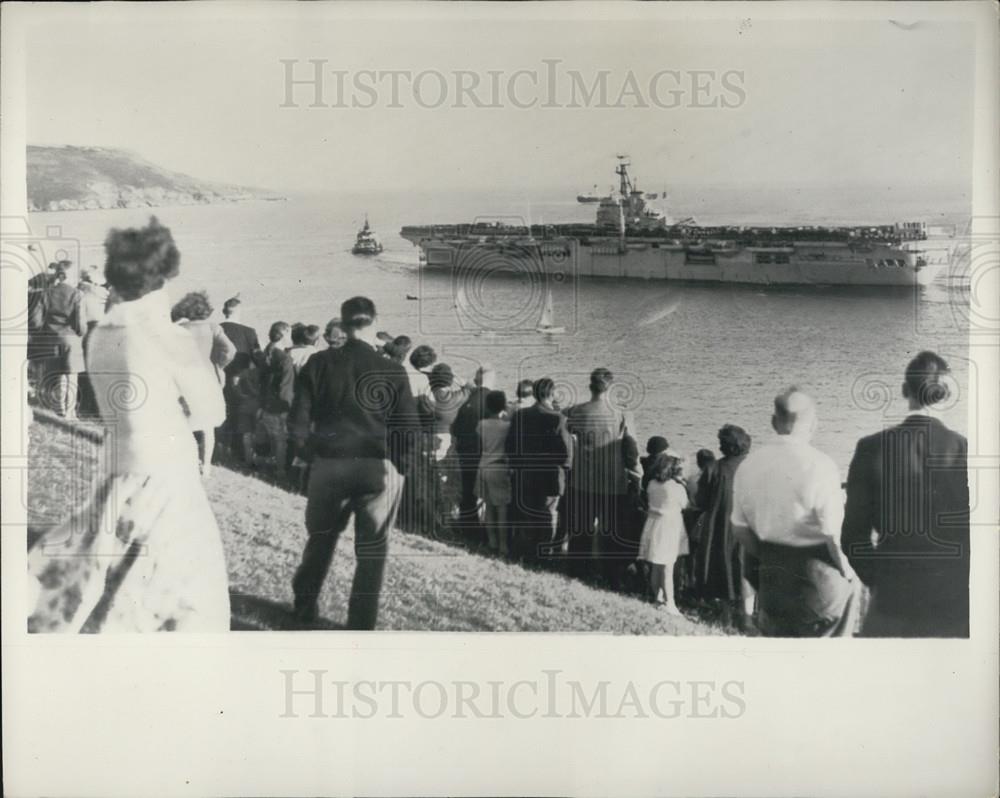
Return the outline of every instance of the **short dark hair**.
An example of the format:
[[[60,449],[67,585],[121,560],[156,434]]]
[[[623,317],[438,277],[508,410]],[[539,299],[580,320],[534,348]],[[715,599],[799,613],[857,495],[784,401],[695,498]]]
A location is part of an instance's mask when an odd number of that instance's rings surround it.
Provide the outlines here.
[[[341,321],[344,329],[360,329],[371,325],[376,317],[376,309],[372,300],[363,296],[355,296],[343,302],[341,306]]]
[[[433,367],[429,376],[429,384],[432,389],[444,388],[453,384],[454,380],[454,374],[450,366],[445,363],[439,363]]]
[[[213,309],[206,291],[194,291],[186,294],[171,308],[171,320],[176,321],[183,318],[192,321],[201,321],[209,318]]]
[[[290,329],[290,325],[283,321],[276,321],[271,326],[269,330],[268,336],[271,343],[278,343]]]
[[[223,314],[228,317],[241,303],[241,300],[237,297],[233,297],[226,300],[223,305]]]
[[[506,408],[507,402],[507,398],[505,392],[501,390],[494,390],[487,393],[485,399],[485,407],[488,412],[492,414],[499,414]]]
[[[591,392],[601,394],[606,392],[609,388],[613,380],[613,375],[611,371],[604,367],[600,367],[593,370],[590,376],[590,380],[589,385]]]
[[[174,242],[169,228],[162,226],[153,215],[147,226],[139,228],[111,229],[104,243],[106,254],[105,275],[108,282],[123,300],[134,300],[163,287],[166,281],[179,273],[180,254]]]
[[[910,362],[905,370],[904,395],[908,398],[913,398],[923,407],[934,405],[948,398],[950,394],[948,384],[941,381],[943,377],[950,374],[950,369],[948,363],[933,351],[925,350],[918,353]]]
[[[533,394],[538,401],[544,401],[552,398],[555,392],[555,383],[551,378],[543,377],[536,380],[533,384]]]
[[[424,369],[434,364],[437,359],[437,355],[434,349],[428,345],[418,345],[412,352],[409,359],[411,364],[415,369],[420,370]]]
[[[299,345],[304,343],[303,336],[305,328],[305,324],[301,322],[296,322],[291,325],[290,332],[290,337],[293,344]]]
[[[412,347],[412,341],[407,335],[400,335],[395,338],[389,343],[385,347],[387,353],[390,357],[398,362],[402,363]]]
[[[669,448],[669,442],[664,436],[652,436],[647,440],[646,450],[649,455],[657,455],[665,451]]]
[[[704,469],[716,460],[715,455],[711,450],[703,448],[696,453],[696,462],[699,469]]]
[[[316,344],[320,337],[321,331],[318,325],[311,324],[309,325],[305,325],[301,331],[302,343],[311,346]]]
[[[737,425],[725,424],[718,432],[719,447],[721,452],[727,456],[738,456],[746,453],[750,451],[752,440],[751,436],[743,429]]]
[[[519,381],[516,388],[516,395],[518,399],[522,399],[533,396],[533,380],[525,378]]]

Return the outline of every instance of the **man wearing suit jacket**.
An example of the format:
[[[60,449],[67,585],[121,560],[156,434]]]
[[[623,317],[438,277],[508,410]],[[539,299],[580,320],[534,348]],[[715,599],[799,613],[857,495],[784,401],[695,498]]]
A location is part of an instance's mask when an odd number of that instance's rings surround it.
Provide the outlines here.
[[[226,402],[226,420],[219,437],[234,452],[243,451],[248,465],[252,460],[252,448],[250,442],[253,432],[252,416],[256,411],[237,384],[242,374],[254,364],[254,359],[261,350],[256,330],[239,322],[241,301],[238,297],[232,297],[223,304],[223,313],[226,320],[219,325],[236,349],[236,354],[224,369],[225,377],[224,395]]]
[[[900,424],[860,440],[848,473],[847,500],[840,545],[860,579],[872,589],[872,600],[862,628],[862,636],[889,637],[969,637],[969,606],[968,589],[970,558],[969,507],[966,439],[931,415],[931,407],[949,397],[948,385],[942,379],[950,372],[947,363],[934,352],[922,351],[907,366],[902,392],[909,403],[910,415]]]
[[[566,487],[566,473],[572,464],[573,442],[564,417],[553,405],[554,383],[550,378],[541,378],[534,383],[535,405],[518,411],[513,416],[506,443],[506,452],[512,475],[512,526],[516,529],[517,546],[527,559],[537,559],[540,555],[551,554],[558,521],[557,504]]]
[[[638,479],[638,449],[623,412],[610,403],[608,393],[613,381],[613,374],[607,368],[597,368],[590,375],[590,400],[571,407],[566,411],[568,429],[575,438],[575,456],[566,499],[565,527],[568,538],[568,552],[574,572],[583,577],[596,557],[605,577],[612,586],[620,588],[626,567],[635,560],[638,550],[637,530],[631,529],[626,513],[630,471]]]

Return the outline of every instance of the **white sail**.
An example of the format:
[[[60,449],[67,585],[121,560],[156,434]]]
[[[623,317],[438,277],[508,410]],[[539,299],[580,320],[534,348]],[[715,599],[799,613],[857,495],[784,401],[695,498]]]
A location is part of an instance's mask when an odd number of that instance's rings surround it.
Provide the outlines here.
[[[539,324],[539,328],[549,328],[554,326],[554,315],[552,295],[550,290],[547,290],[545,301]]]

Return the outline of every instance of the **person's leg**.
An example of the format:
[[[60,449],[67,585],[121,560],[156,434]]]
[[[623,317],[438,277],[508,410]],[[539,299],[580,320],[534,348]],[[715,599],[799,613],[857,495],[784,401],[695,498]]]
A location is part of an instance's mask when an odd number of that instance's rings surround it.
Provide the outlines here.
[[[494,551],[499,551],[498,524],[498,520],[497,507],[489,502],[485,502],[485,514],[484,518],[487,535],[487,542],[490,549]]]
[[[668,566],[665,564],[652,564],[652,570],[653,574],[652,583],[654,595],[654,601],[659,604],[669,604],[671,591],[668,582]]]
[[[200,430],[197,430],[192,433],[196,443],[200,470],[203,476],[205,475],[205,442],[204,431]]]
[[[287,414],[274,414],[272,418],[273,429],[271,445],[275,460],[275,477],[280,482],[284,482],[287,475],[287,459],[288,445]]]
[[[203,465],[202,472],[205,477],[209,477],[211,473],[213,463],[215,447],[215,429],[210,427],[202,431],[202,450],[200,453]]]
[[[505,557],[509,555],[510,551],[509,542],[509,532],[507,524],[507,505],[494,505],[493,508],[496,526],[496,534],[498,545],[498,550],[501,555]]]
[[[300,564],[292,580],[296,611],[304,621],[314,618],[317,612],[317,602],[333,556],[337,540],[350,518],[349,494],[341,470],[337,468],[337,461],[329,459],[318,459],[312,464],[306,511],[306,528],[308,536]]]
[[[390,461],[366,460],[354,461],[362,480],[373,483],[381,482],[380,489],[357,497],[351,502],[355,512],[355,539],[356,567],[349,604],[347,627],[353,630],[370,630],[375,628],[388,548],[389,534],[394,524],[403,487],[403,478]]]

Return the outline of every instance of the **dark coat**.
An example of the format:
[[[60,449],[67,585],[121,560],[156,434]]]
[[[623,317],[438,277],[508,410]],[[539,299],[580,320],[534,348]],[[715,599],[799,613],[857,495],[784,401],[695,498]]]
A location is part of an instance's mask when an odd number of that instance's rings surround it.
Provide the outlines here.
[[[538,404],[518,411],[512,417],[505,446],[508,463],[517,481],[518,495],[559,496],[565,491],[567,470],[571,467],[573,459],[573,440],[568,430],[565,417],[557,411]]]
[[[848,474],[845,515],[840,543],[858,577],[874,591],[868,616],[882,628],[875,633],[893,636],[968,636],[970,543],[967,440],[937,419],[912,414],[899,425],[859,440]]]
[[[252,328],[237,322],[225,321],[220,324],[223,331],[236,348],[236,355],[224,370],[228,381],[235,375],[243,371],[251,365],[254,353],[261,349],[256,331]]]
[[[741,548],[733,536],[731,518],[733,499],[733,483],[736,470],[745,458],[744,454],[736,456],[727,456],[717,461],[707,470],[700,483],[698,505],[704,509],[696,563],[696,577],[702,597],[710,599],[723,599],[733,601],[743,598],[741,583],[743,573]]]
[[[294,367],[291,357],[284,351],[270,344],[259,357],[260,389],[260,406],[263,411],[274,414],[288,413],[291,409],[294,397],[295,375]]]
[[[350,340],[343,347],[328,349],[311,356],[297,377],[290,427],[293,438],[305,457],[390,459],[401,469],[420,426],[407,375],[402,366],[379,355],[372,346],[362,341]]]
[[[474,387],[450,425],[456,451],[461,460],[473,460],[477,465],[480,453],[480,438],[478,432],[478,424],[486,415],[485,399],[490,390],[483,387]]]

